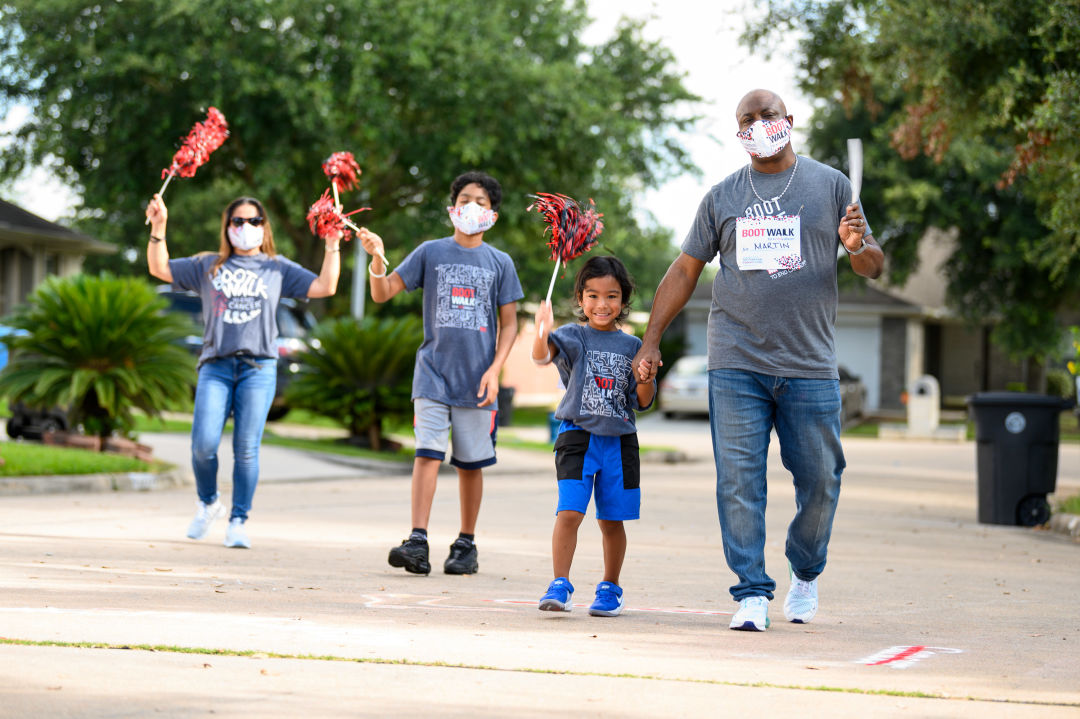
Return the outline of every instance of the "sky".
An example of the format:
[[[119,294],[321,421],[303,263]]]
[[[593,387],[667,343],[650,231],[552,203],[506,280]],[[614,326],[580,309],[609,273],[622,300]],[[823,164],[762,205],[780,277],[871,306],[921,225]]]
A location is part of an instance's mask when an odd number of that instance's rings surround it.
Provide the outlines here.
[[[800,125],[809,122],[811,104],[796,91],[793,68],[777,57],[767,62],[763,57],[754,57],[737,41],[753,5],[751,0],[588,0],[590,15],[596,20],[584,32],[582,40],[595,45],[610,37],[621,16],[646,20],[645,38],[660,41],[672,51],[687,88],[703,99],[687,113],[703,116],[693,131],[679,136],[694,163],[703,171],[700,177],[688,175],[673,178],[660,187],[646,188],[638,203],[639,209],[652,215],[660,225],[673,231],[675,243],[679,243],[691,224],[699,202],[710,187],[748,162],[748,157],[735,138],[734,109],[739,99],[748,91],[760,87],[777,91],[795,118],[795,147],[801,143]],[[16,182],[10,199],[30,211],[52,221],[69,214],[74,198],[71,192],[39,167]],[[0,125],[0,130],[19,126],[25,118],[26,109],[16,107]]]

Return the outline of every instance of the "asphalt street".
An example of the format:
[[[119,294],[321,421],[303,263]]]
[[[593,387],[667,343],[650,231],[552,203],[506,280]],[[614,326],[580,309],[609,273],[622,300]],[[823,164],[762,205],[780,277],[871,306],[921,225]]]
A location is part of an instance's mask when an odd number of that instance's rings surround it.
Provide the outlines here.
[[[196,503],[191,487],[158,491],[5,496],[0,541],[0,715],[121,717],[452,716],[722,716],[759,712],[838,717],[1077,717],[1080,709],[1080,542],[1054,532],[976,523],[975,448],[970,442],[845,439],[848,464],[816,620],[806,626],[784,622],[781,605],[788,583],[783,537],[795,502],[775,441],[770,454],[767,565],[779,585],[767,633],[730,632],[732,576],[724,563],[716,514],[711,453],[705,421],[642,420],[642,444],[680,448],[688,461],[644,464],[642,520],[628,524],[629,549],[622,577],[627,609],[620,618],[591,618],[586,611],[601,573],[600,533],[591,518],[582,527],[572,579],[577,588],[572,613],[540,613],[535,605],[550,579],[550,541],[555,495],[552,459],[541,451],[501,449],[499,465],[487,472],[478,541],[481,572],[472,576],[444,576],[440,565],[459,525],[454,475],[441,476],[430,528],[434,573],[422,578],[388,566],[386,552],[408,533],[408,475],[325,462],[298,452],[265,447],[263,477],[248,525],[252,550],[225,549],[223,522],[199,543],[183,537]],[[1059,457],[1058,492],[1080,492],[1080,445],[1063,445]],[[144,437],[163,455],[185,456],[184,437]]]

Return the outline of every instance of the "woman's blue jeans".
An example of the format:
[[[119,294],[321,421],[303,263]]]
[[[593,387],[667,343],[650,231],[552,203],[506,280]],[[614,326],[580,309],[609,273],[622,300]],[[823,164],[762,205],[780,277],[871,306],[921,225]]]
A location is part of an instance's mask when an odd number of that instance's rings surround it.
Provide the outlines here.
[[[259,450],[266,419],[275,394],[277,378],[276,360],[247,357],[229,357],[204,363],[199,370],[195,396],[192,432],[192,461],[199,499],[209,505],[217,499],[218,450],[226,420],[233,414],[233,492],[230,519],[246,520],[252,501],[259,475]]]
[[[717,504],[726,561],[739,580],[729,590],[736,601],[753,596],[767,596],[771,601],[776,586],[765,570],[765,516],[767,496],[766,467],[771,430],[776,429],[783,464],[793,475],[797,511],[787,530],[786,555],[795,574],[802,580],[814,580],[823,570],[845,462],[839,437],[841,426],[841,402],[838,380],[786,378],[739,370],[709,370],[710,419],[717,475]]]

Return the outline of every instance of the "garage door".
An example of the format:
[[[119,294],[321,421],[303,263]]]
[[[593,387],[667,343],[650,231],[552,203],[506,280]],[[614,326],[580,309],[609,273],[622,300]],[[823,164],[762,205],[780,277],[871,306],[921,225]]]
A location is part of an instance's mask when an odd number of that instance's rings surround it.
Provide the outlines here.
[[[867,410],[871,411],[880,408],[880,359],[881,331],[879,318],[859,318],[845,317],[837,319],[836,334],[836,344],[838,363],[844,366],[853,374],[861,378],[867,389]]]

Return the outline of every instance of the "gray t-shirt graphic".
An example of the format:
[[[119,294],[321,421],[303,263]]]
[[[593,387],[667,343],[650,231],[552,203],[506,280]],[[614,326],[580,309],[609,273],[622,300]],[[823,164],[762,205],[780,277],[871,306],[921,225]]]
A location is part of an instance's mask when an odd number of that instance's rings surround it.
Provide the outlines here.
[[[202,254],[185,258],[171,259],[168,264],[173,277],[172,288],[198,292],[201,298],[204,329],[203,348],[199,358],[200,367],[206,361],[243,352],[259,357],[277,358],[276,342],[277,336],[276,311],[281,297],[305,297],[316,274],[284,257],[270,258],[263,254],[248,256],[232,255],[212,278],[209,274],[217,254]]]
[[[701,202],[694,222],[682,246],[682,252],[706,263],[719,256],[719,269],[714,279],[708,329],[709,369],[741,369],[777,376],[819,379],[838,378],[834,330],[837,302],[837,252],[840,247],[838,227],[850,200],[850,181],[840,172],[800,154],[795,177],[786,191],[790,170],[772,175],[753,171],[753,187],[745,166],[713,187]],[[800,215],[801,254],[780,270],[740,270],[736,260],[736,224],[739,217],[791,216]]]
[[[632,372],[632,359],[642,344],[640,339],[621,331],[600,331],[585,325],[566,325],[556,329],[549,337],[557,350],[553,361],[567,390],[554,413],[557,419],[568,420],[593,434],[604,436],[619,436],[636,432],[634,410],[640,409],[637,398],[636,381]]]
[[[425,398],[453,406],[476,407],[481,399],[476,397],[483,374],[494,360],[498,329],[498,307],[522,299],[523,292],[510,255],[484,243],[474,248],[464,248],[451,237],[424,242],[409,254],[396,270],[408,291],[423,287],[424,341],[417,354],[414,372],[412,398]],[[497,410],[497,403],[488,407]]]

